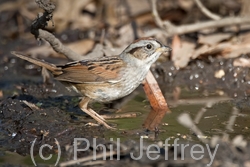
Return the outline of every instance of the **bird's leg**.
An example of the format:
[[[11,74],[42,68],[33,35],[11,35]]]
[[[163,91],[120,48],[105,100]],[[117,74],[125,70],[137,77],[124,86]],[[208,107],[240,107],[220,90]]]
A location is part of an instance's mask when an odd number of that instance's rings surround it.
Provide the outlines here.
[[[88,110],[88,111],[87,115],[88,113],[92,118],[93,116],[91,115],[93,115],[99,119],[103,121],[105,121],[105,119],[97,113],[91,109],[87,107],[90,100],[90,98],[86,97],[85,97],[80,101],[79,106],[83,111],[84,109]]]
[[[90,98],[86,97],[85,97],[80,101],[79,105],[80,109],[89,115],[99,123],[105,126],[106,128],[111,129],[113,128],[109,126],[105,121],[105,119],[93,110],[89,108],[88,110],[87,106],[90,100]]]

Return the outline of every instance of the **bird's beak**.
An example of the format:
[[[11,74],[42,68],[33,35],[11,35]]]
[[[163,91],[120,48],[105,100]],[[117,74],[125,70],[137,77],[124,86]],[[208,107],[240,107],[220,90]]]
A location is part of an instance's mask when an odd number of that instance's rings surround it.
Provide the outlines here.
[[[156,52],[161,52],[161,53],[165,52],[169,52],[173,50],[169,47],[164,45],[156,50],[158,51]]]

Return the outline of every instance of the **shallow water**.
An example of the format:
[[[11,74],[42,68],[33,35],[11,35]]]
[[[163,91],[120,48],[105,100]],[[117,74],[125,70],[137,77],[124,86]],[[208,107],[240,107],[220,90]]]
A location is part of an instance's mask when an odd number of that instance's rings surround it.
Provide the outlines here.
[[[200,119],[199,123],[196,124],[199,129],[204,133],[204,138],[210,138],[215,135],[220,135],[221,137],[224,133],[228,133],[231,139],[237,135],[243,135],[245,139],[250,140],[250,125],[248,120],[250,119],[250,114],[248,104],[248,100],[241,100],[245,98],[240,97],[233,99],[224,95],[222,96],[216,95],[213,93],[210,95],[202,96],[200,92],[197,91],[193,92],[187,92],[183,91],[184,93],[177,102],[171,101],[171,97],[167,97],[168,104],[171,110],[171,114],[166,114],[162,121],[160,128],[159,136],[155,138],[155,132],[146,132],[146,130],[142,130],[142,125],[148,114],[150,110],[148,101],[143,100],[144,96],[143,93],[138,95],[131,101],[122,107],[122,112],[139,112],[142,114],[134,118],[114,119],[109,122],[117,124],[118,129],[124,129],[119,132],[107,132],[106,135],[107,138],[116,136],[124,140],[133,138],[133,139],[137,140],[141,137],[149,138],[149,141],[155,141],[164,140],[168,138],[179,138],[184,140],[199,141],[198,137],[193,133],[190,129],[183,126],[177,121],[178,116],[183,113],[187,113],[191,116],[192,120],[195,120],[199,112],[204,113]],[[233,107],[238,107],[240,112],[236,115],[236,119],[233,125],[232,130],[227,130],[228,121],[232,115]],[[210,106],[206,107],[209,103],[214,103]]]

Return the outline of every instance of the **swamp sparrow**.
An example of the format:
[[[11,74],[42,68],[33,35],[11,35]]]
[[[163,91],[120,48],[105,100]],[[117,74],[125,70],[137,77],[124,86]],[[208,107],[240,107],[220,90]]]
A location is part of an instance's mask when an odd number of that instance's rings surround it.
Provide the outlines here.
[[[64,83],[83,95],[84,97],[79,104],[79,107],[97,121],[108,128],[111,128],[99,114],[87,107],[90,99],[100,102],[109,102],[123,97],[129,94],[139,86],[145,78],[151,66],[163,52],[171,51],[171,48],[163,45],[155,39],[151,38],[142,38],[131,43],[119,56],[104,57],[99,59],[91,60],[84,60],[68,63],[64,65],[55,65],[34,58],[28,57],[20,53],[12,52],[15,56],[40,66],[44,67],[52,72],[55,78],[63,83]]]

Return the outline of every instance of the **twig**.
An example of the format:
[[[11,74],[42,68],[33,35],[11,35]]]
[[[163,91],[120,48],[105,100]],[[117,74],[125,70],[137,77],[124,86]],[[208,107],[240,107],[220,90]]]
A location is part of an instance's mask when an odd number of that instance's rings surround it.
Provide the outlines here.
[[[239,113],[239,110],[235,107],[233,107],[231,116],[230,117],[228,121],[228,123],[226,127],[226,130],[224,132],[222,137],[224,141],[229,141],[229,133],[228,135],[227,131],[231,131],[232,133],[233,129],[233,126],[235,122],[236,118]]]
[[[67,57],[68,59],[76,61],[81,59],[81,57],[83,56],[79,55],[67,47],[63,45],[59,39],[58,39],[52,34],[47,31],[40,29],[38,31],[38,35],[37,37],[45,40],[50,43],[51,47],[58,53],[60,53]]]
[[[166,113],[170,113],[171,112],[165,99],[162,93],[156,80],[151,71],[149,71],[143,84],[143,88],[146,95],[149,100],[150,104],[150,105],[152,108],[146,119],[143,124],[143,127],[149,130],[155,130],[155,128],[159,128],[158,127]]]
[[[199,124],[200,120],[203,115],[207,110],[207,108],[206,107],[202,107],[198,112],[194,120],[195,125],[196,124]]]
[[[164,35],[168,36],[172,36],[176,34],[182,34],[194,32],[205,29],[210,28],[216,28],[229,26],[236,25],[250,24],[250,19],[245,17],[229,17],[218,20],[209,21],[191,24],[186,25],[178,26],[173,25],[171,22],[167,21],[162,21],[160,17],[159,16],[156,5],[156,0],[151,0],[152,6],[152,13],[156,23],[159,27],[165,31]]]
[[[100,115],[105,119],[111,119],[126,118],[133,118],[139,116],[137,115],[141,115],[141,113],[131,112],[133,113],[123,113],[112,115]]]
[[[86,162],[93,160],[93,158],[98,159],[103,158],[105,155],[106,157],[107,158],[117,154],[115,151],[109,151],[111,152],[107,152],[106,154],[101,153],[96,155],[95,158],[93,155],[87,156],[89,157],[84,157],[76,160],[72,160],[65,162],[64,162],[60,164],[60,167],[68,166],[81,163]]]
[[[100,161],[92,161],[81,164],[83,166],[92,166],[97,165],[95,166],[99,165],[102,165],[106,163],[106,161],[102,160],[98,160]]]
[[[55,8],[55,6],[54,4],[49,2],[49,0],[43,0],[45,1],[40,0],[36,0],[36,2],[39,6],[41,8],[44,10],[44,13],[39,15],[36,20],[32,23],[31,28],[31,33],[35,35],[36,39],[37,38],[43,39],[50,43],[50,44],[55,51],[64,55],[69,59],[72,60],[81,60],[81,55],[79,55],[70,49],[65,46],[52,34],[47,31],[43,30],[47,24],[48,21],[52,20],[53,15],[52,14]]]
[[[233,131],[233,126],[235,122],[236,118],[239,113],[239,110],[235,107],[233,107],[231,116],[230,117],[228,123],[226,127],[226,130],[231,131]]]
[[[218,101],[222,102],[223,101],[228,101],[233,99],[229,97],[210,97],[212,98],[197,99],[199,98],[187,99],[180,99],[177,101],[168,101],[169,104],[173,106],[184,105],[205,105],[209,106],[209,104],[213,104],[218,102]]]
[[[204,143],[208,143],[208,140],[204,138],[204,135],[194,123],[190,117],[190,115],[186,113],[184,113],[180,115],[177,119],[179,123],[186,127],[191,129],[191,131],[195,133],[200,140]]]
[[[207,110],[207,108],[211,108],[215,103],[215,102],[208,101],[205,107],[201,108],[201,110],[199,110],[194,120],[194,123],[197,124],[199,123],[201,118],[203,115]]]
[[[194,0],[196,4],[203,14],[210,18],[214,20],[220,20],[221,18],[221,17],[215,14],[210,11],[204,6],[200,0]]]
[[[193,32],[208,28],[214,28],[225,27],[235,25],[249,24],[250,23],[250,19],[249,18],[231,17],[227,17],[229,18],[224,18],[220,20],[213,21],[201,22],[199,23],[186,25],[175,27],[176,29],[172,32],[175,34],[181,34]]]
[[[158,85],[156,80],[151,71],[149,71],[147,75],[144,83],[143,84],[143,88],[145,92],[147,97],[148,97],[150,104],[154,111],[159,111],[165,114],[165,113],[169,113],[171,112],[165,99]]]
[[[154,18],[157,25],[162,28],[164,26],[163,23],[163,22],[158,13],[156,4],[157,0],[151,0],[152,6],[152,14]]]
[[[35,110],[39,110],[39,106],[38,108],[36,105],[25,100],[22,101],[22,102],[27,105],[30,109],[34,111]]]

